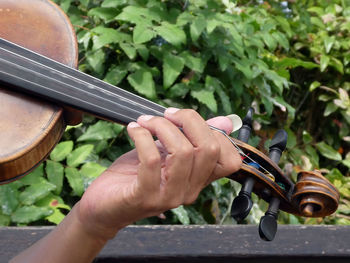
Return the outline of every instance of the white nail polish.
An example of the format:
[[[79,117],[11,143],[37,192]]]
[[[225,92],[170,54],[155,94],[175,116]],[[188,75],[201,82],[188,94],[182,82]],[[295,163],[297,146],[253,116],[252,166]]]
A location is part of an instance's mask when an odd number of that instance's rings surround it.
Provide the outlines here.
[[[138,123],[134,122],[132,122],[128,124],[128,128],[136,128],[141,127]]]
[[[233,131],[231,132],[234,132],[240,129],[242,126],[243,125],[242,120],[239,116],[235,114],[230,114],[232,115],[225,116],[230,119],[233,125]]]
[[[143,115],[139,117],[138,120],[139,121],[147,121],[153,118],[155,116],[151,115]]]

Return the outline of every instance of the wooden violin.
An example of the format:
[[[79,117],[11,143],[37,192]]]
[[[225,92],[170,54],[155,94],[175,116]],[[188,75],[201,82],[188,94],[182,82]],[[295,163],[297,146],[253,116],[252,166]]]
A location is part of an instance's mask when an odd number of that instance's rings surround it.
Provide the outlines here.
[[[64,112],[72,108],[89,113],[101,118],[124,124],[137,120],[139,116],[144,114],[162,116],[166,108],[76,70],[78,53],[74,31],[67,17],[55,4],[48,0],[0,0],[0,162],[0,183],[7,183],[19,178],[32,170],[44,160],[60,139],[67,125],[73,121],[64,117]],[[336,188],[318,172],[300,172],[296,185],[287,177],[277,165],[287,142],[287,134],[280,130],[272,140],[268,157],[247,143],[250,135],[253,111],[249,110],[237,139],[225,135],[242,156],[243,162],[241,169],[229,178],[242,183],[242,190],[233,202],[231,214],[238,221],[246,218],[252,206],[251,195],[252,191],[270,204],[268,210],[261,220],[259,227],[260,236],[266,240],[272,240],[277,230],[277,217],[279,209],[299,216],[316,217],[323,217],[336,211],[339,200],[339,194]],[[78,114],[75,122],[80,119]]]

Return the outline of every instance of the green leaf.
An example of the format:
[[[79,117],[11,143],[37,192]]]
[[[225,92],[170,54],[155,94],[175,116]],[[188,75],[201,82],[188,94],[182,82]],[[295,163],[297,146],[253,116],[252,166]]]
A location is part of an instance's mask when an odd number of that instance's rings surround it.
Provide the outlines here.
[[[105,121],[99,120],[96,124],[89,126],[85,133],[78,137],[77,141],[79,142],[83,141],[96,140],[96,141],[105,140],[111,139],[117,137],[123,128],[122,126],[120,129],[116,129],[115,125],[120,126],[120,125]]]
[[[91,183],[107,169],[107,168],[100,165],[96,163],[86,163],[82,168],[80,171],[80,172],[82,176],[84,189],[87,189]]]
[[[167,53],[164,55],[163,66],[163,84],[164,88],[169,88],[175,81],[182,71],[185,63],[183,58],[170,54],[172,53]]]
[[[304,61],[299,59],[293,58],[284,58],[280,60],[276,62],[275,61],[275,65],[280,68],[295,68],[300,66],[305,68],[307,69],[311,69],[319,67],[318,65],[312,62]]]
[[[156,94],[155,85],[152,75],[150,72],[144,69],[139,69],[134,73],[129,75],[127,79],[132,87],[139,93],[146,96],[148,98],[152,99],[156,98]]]
[[[92,68],[97,74],[102,74],[104,70],[104,66],[105,60],[106,55],[102,49],[100,49],[94,52],[87,52],[86,55],[87,60],[89,64]]]
[[[272,36],[284,49],[288,51],[289,49],[289,41],[285,36],[285,35],[279,32],[274,32],[272,35]]]
[[[11,221],[11,220],[10,216],[6,215],[4,215],[0,213],[0,226],[9,226],[9,225]]]
[[[139,24],[135,26],[133,33],[133,42],[136,44],[140,44],[145,43],[149,41],[154,38],[157,34],[148,26],[143,24]]]
[[[316,146],[319,152],[325,157],[332,160],[341,161],[342,159],[341,155],[335,150],[330,146],[324,142],[319,142],[321,143],[317,143]]]
[[[35,170],[29,174],[21,178],[19,181],[20,182],[25,185],[29,185],[37,183],[39,183],[42,178],[44,175],[44,166],[45,165],[41,164]]]
[[[106,169],[106,167],[104,167],[96,163],[87,163],[83,165],[80,171],[81,175],[84,177],[95,178],[101,175]]]
[[[134,60],[136,58],[137,54],[137,52],[134,46],[130,44],[126,43],[120,43],[119,45],[120,47],[128,57],[130,60]]]
[[[71,209],[68,205],[64,204],[64,202],[61,197],[53,195],[54,194],[49,194],[48,196],[44,198],[37,202],[36,203],[35,205],[39,207],[48,207],[53,209],[53,213],[45,218],[47,220],[52,223],[57,224],[58,224],[63,220],[65,216],[60,210],[60,209],[64,209],[70,211]]]
[[[185,51],[180,54],[180,55],[184,60],[185,61],[185,65],[192,70],[202,73],[204,70],[206,63],[203,58],[196,57],[190,54],[192,53]]]
[[[56,189],[56,187],[54,184],[50,183],[44,179],[42,179],[40,183],[34,184],[31,185],[24,190],[24,191],[20,193],[19,198],[20,202],[25,205],[31,205],[42,198],[46,197],[50,192]]]
[[[100,26],[91,30],[92,33],[94,33],[93,38],[92,36],[93,42],[93,51],[94,51],[98,50],[106,45],[113,43],[130,42],[131,42],[131,38],[128,34],[122,33],[112,28],[108,28]]]
[[[219,95],[221,102],[220,106],[221,105],[225,113],[228,115],[232,113],[232,110],[230,98],[226,93],[224,90],[224,85],[216,78],[209,76],[207,76],[205,81],[205,85],[206,89],[211,90],[215,90],[218,96]]]
[[[343,160],[342,163],[342,164],[346,166],[350,169],[350,159],[345,159],[347,160]]]
[[[65,142],[60,142],[54,149],[51,153],[50,155],[50,159],[54,161],[59,162],[63,161],[72,151],[74,146],[73,141],[63,141]]]
[[[192,41],[196,42],[201,34],[203,32],[207,25],[206,20],[204,17],[200,16],[201,17],[197,17],[193,22],[190,27],[190,32],[192,40]]]
[[[61,9],[66,13],[67,13],[71,5],[71,2],[74,0],[62,0],[60,4]]]
[[[177,84],[176,84],[169,89],[167,95],[171,98],[184,98],[186,96],[189,91],[189,86],[183,83],[179,83]]]
[[[176,215],[176,216],[180,222],[184,225],[188,225],[190,224],[190,220],[187,212],[183,206],[182,205],[176,208],[170,210]]]
[[[322,73],[327,67],[330,61],[330,57],[326,56],[327,55],[322,54],[320,60],[320,69]]]
[[[304,130],[302,135],[303,139],[303,142],[306,144],[310,144],[313,140],[312,136],[306,131]]]
[[[84,186],[82,176],[76,168],[66,167],[65,170],[65,175],[67,179],[69,184],[73,191],[73,194],[80,197],[83,194],[84,190]]]
[[[329,63],[329,65],[333,66],[339,73],[344,74],[344,70],[343,63],[339,60],[334,57],[332,57]]]
[[[77,148],[72,152],[68,155],[67,160],[67,165],[71,167],[76,167],[83,163],[85,161],[92,151],[94,147],[94,146],[90,144],[86,144]]]
[[[126,0],[104,0],[101,5],[103,7],[118,7],[124,5],[125,5],[129,2]]]
[[[164,22],[161,23],[161,25],[154,28],[155,31],[168,42],[177,47],[180,47],[181,45],[186,43],[186,35],[184,31],[175,25],[164,21]]]
[[[112,68],[111,68],[104,79],[104,81],[105,81],[113,85],[117,85],[124,79],[128,72],[125,68],[124,66],[117,66]]]
[[[338,109],[337,105],[336,105],[332,102],[328,103],[327,104],[327,105],[324,111],[324,115],[323,113],[324,116],[328,116],[334,112]]]
[[[149,50],[145,45],[137,44],[135,44],[135,48],[136,48],[138,53],[146,63],[147,59],[148,61],[150,51]]]
[[[277,45],[277,41],[272,37],[273,36],[269,34],[271,33],[262,33],[262,39],[265,43],[268,48],[272,51],[276,49]]]
[[[288,128],[285,129],[288,135],[287,146],[288,149],[294,148],[296,146],[297,142],[297,140],[296,136],[292,130]]]
[[[327,53],[329,53],[333,46],[335,42],[335,36],[330,36],[332,37],[327,36],[325,37],[323,38],[325,39],[323,39],[326,52]]]
[[[137,6],[129,5],[123,9],[122,13],[119,14],[115,19],[119,20],[128,21],[137,24],[143,24],[152,25],[152,21],[155,21],[160,22],[161,18],[157,12],[152,12],[151,9],[141,7]]]
[[[317,81],[316,81],[312,82],[312,83],[309,88],[310,92],[311,92],[317,88],[321,85],[321,83]]]
[[[55,185],[56,187],[54,193],[58,195],[61,193],[62,187],[63,185],[64,169],[63,165],[61,163],[48,160],[46,162],[46,172],[49,182]]]
[[[192,97],[197,99],[197,100],[205,105],[214,113],[218,112],[217,111],[217,103],[214,96],[214,91],[206,90],[207,89],[203,89],[199,90],[193,90],[191,91],[191,95]]]
[[[13,186],[9,184],[7,185],[1,185],[0,188],[0,202],[1,210],[4,215],[11,215],[15,210],[19,204],[18,198],[19,194],[17,190],[12,187]]]
[[[88,16],[95,16],[103,20],[107,23],[113,20],[114,17],[119,13],[117,9],[116,8],[112,8],[96,7],[97,8],[90,9],[88,13]]]
[[[41,219],[53,213],[53,210],[47,207],[28,206],[24,206],[19,208],[11,215],[11,220],[14,222],[23,224],[27,224],[34,221]]]

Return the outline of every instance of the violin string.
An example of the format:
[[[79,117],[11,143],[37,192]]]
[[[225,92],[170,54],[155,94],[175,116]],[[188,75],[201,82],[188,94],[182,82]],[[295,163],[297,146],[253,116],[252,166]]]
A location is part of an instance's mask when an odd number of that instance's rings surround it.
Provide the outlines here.
[[[27,61],[27,63],[34,63],[48,70],[52,73],[54,72],[58,75],[64,75],[74,80],[80,84],[90,87],[93,86],[95,90],[99,90],[104,94],[106,93],[113,98],[121,99],[125,101],[126,100],[134,106],[136,106],[135,103],[138,104],[139,108],[145,108],[155,113],[162,117],[164,112],[161,112],[156,109],[132,100],[126,98],[88,82],[70,75],[41,63],[32,60],[26,57],[10,51],[6,49],[0,48],[7,52],[11,53],[16,56],[23,60]],[[74,90],[74,89],[87,94],[96,98],[104,100],[117,105],[118,107],[122,107],[135,112],[140,115],[142,115],[145,113],[132,108],[117,104],[116,102],[107,98],[102,98],[102,97],[82,89],[80,89],[51,77],[46,76],[37,72],[21,67],[21,70],[31,71],[35,75],[40,75],[41,78],[49,79],[50,81],[54,81],[66,86]],[[275,178],[267,169],[257,163],[256,161],[246,154],[243,151],[226,133],[225,131],[209,125],[211,129],[219,132],[225,136],[232,144],[236,148],[240,155],[248,159],[252,162],[259,165],[262,170],[274,178]],[[94,104],[95,107],[98,107],[107,111],[127,117],[127,116],[116,112],[109,109],[105,107]],[[152,103],[159,108],[160,105],[144,99],[134,94],[130,93],[130,95],[140,98],[148,102]],[[89,75],[88,76],[95,79],[95,81],[101,82],[107,84],[107,83],[101,81]],[[112,85],[108,84],[109,85],[114,88],[119,88]],[[45,89],[48,89],[48,88],[41,85],[40,86]],[[82,101],[80,98],[75,97],[75,99]],[[74,69],[67,67],[71,70],[75,71]],[[244,160],[242,161],[247,164],[249,164]],[[60,63],[58,64],[68,67],[64,65]],[[19,65],[15,65],[16,67],[20,67]],[[5,60],[0,58],[0,60],[5,61]],[[89,102],[85,101],[84,102],[89,104]],[[59,93],[58,90],[54,92]],[[82,72],[78,73],[86,74]],[[58,63],[52,60],[51,61]],[[24,81],[31,82],[26,80]],[[40,56],[42,55],[36,54]],[[49,89],[51,91],[53,89]],[[8,61],[5,62],[9,63]]]
[[[236,148],[240,155],[248,159],[252,162],[260,166],[258,167],[261,168],[266,173],[270,175],[273,179],[275,182],[275,176],[272,174],[265,168],[259,164],[253,159],[249,156],[243,152],[243,151],[235,142],[230,136],[226,134],[226,132],[222,130],[212,126],[210,126],[211,129],[219,132],[225,136],[234,146]],[[245,164],[249,165],[249,163],[244,160],[242,160]]]
[[[115,105],[117,109],[121,107],[134,112],[141,116],[146,113],[137,109],[143,108],[151,111],[158,115],[162,116],[163,113],[155,109],[131,100],[120,96],[109,91],[101,88],[97,86],[78,79],[74,77],[72,77],[75,81],[86,87],[87,85],[92,86],[97,90],[103,91],[104,94],[108,93],[111,97],[121,99],[128,102],[136,108],[128,107],[119,104],[113,100],[100,96],[86,90],[78,88],[65,82],[59,81],[58,79],[47,76],[40,73],[10,62],[3,59],[0,59],[4,63],[11,64],[15,67],[25,71],[29,72],[33,75],[40,76],[41,79],[47,79],[52,82],[56,82],[63,86],[68,87],[72,90],[76,90],[80,92],[84,93],[96,98],[96,99],[105,101]],[[22,56],[10,52],[23,60],[30,61],[30,63],[34,63],[43,67],[50,70],[51,72],[55,71],[57,75],[63,75],[70,77],[70,75],[63,73],[61,74],[61,72],[40,63],[37,63]],[[95,106],[113,113],[123,115],[121,116],[128,117],[127,115],[124,115],[102,106],[94,104]],[[45,89],[63,95],[67,95],[59,92],[55,90],[42,86],[41,87]],[[74,98],[82,103],[82,100],[76,97]],[[22,78],[23,81],[32,82],[30,81]],[[9,75],[8,73],[2,72],[5,74]],[[17,76],[11,75],[14,77],[19,77]],[[87,103],[89,102],[83,101]],[[38,85],[37,83],[34,84]]]
[[[14,56],[18,57],[26,62],[31,64],[35,64],[42,68],[46,69],[48,72],[53,73],[58,77],[69,79],[73,80],[80,84],[93,90],[97,90],[106,95],[106,93],[110,96],[128,102],[134,106],[138,106],[142,109],[143,108],[151,111],[158,115],[162,116],[166,108],[149,100],[147,100],[141,97],[100,80],[84,73],[76,70],[58,62],[45,57],[46,60],[51,61],[54,65],[58,65],[65,68],[70,71],[71,74],[66,73],[53,67],[51,67],[28,58],[17,53],[12,52],[8,49],[0,48],[8,53],[10,53]],[[114,91],[119,91],[141,101],[146,102],[143,104],[139,103],[138,101],[129,99],[125,96],[121,96],[106,89],[93,84],[90,82],[85,81],[80,78],[74,77],[72,74],[73,71],[79,72],[80,75],[88,78],[96,82],[101,85],[108,86]],[[69,85],[71,89],[88,94],[94,96],[92,92],[89,92],[85,90]],[[163,112],[157,110],[156,108],[162,108]],[[31,51],[30,52],[42,57],[41,55]],[[136,112],[141,114],[140,115],[144,114],[144,112],[138,111]],[[153,105],[154,108],[147,106],[147,104]],[[38,75],[39,73],[33,71],[33,74]],[[112,103],[116,103],[112,100],[107,100]],[[132,111],[136,110],[132,108],[127,108]],[[50,78],[53,80],[58,81],[56,78]],[[61,83],[67,85],[67,83]],[[18,48],[25,49],[20,47],[18,47]]]

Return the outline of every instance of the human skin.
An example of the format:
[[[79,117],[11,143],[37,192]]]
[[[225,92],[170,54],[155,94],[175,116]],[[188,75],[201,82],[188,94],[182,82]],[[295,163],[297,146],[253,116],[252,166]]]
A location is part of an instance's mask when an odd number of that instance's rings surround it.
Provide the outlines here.
[[[158,215],[172,208],[193,203],[202,189],[213,181],[231,174],[239,169],[241,164],[241,158],[236,150],[225,136],[209,128],[208,124],[223,130],[229,134],[233,129],[231,121],[225,117],[217,117],[206,122],[194,110],[181,110],[170,108],[164,112],[164,117],[142,116],[135,122],[129,124],[127,128],[128,134],[135,143],[135,149],[118,158],[108,169],[91,184],[81,199],[59,225],[45,237],[10,261],[13,262],[91,262],[103,247],[109,239],[113,238],[120,229],[142,218]],[[157,137],[158,141],[154,141],[153,136]]]

